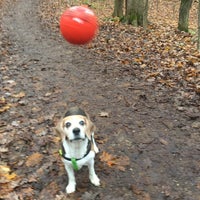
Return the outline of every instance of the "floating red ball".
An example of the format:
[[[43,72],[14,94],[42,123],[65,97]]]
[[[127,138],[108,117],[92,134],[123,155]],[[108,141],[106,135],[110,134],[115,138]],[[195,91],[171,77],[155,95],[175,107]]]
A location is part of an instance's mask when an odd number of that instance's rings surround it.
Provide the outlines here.
[[[61,15],[60,22],[60,30],[62,35],[68,42],[72,44],[81,45],[85,44],[89,42],[94,38],[96,33],[98,29],[98,23],[97,18],[92,10],[84,6],[74,6],[69,8]]]

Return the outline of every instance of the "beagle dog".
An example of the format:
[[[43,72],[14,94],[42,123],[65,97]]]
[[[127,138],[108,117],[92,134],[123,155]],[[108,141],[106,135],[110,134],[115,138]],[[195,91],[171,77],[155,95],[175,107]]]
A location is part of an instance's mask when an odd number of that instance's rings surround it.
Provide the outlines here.
[[[91,121],[87,113],[83,110],[77,107],[71,107],[66,113],[63,118],[58,124],[55,129],[57,133],[61,134],[62,148],[60,151],[60,155],[62,156],[62,160],[65,166],[68,176],[68,184],[66,188],[66,193],[71,193],[75,192],[76,188],[76,182],[75,178],[74,171],[81,169],[82,166],[88,166],[89,170],[89,178],[92,184],[96,186],[100,186],[100,181],[98,177],[95,172],[94,166],[94,162],[95,154],[99,152],[95,142],[94,136],[95,126]]]

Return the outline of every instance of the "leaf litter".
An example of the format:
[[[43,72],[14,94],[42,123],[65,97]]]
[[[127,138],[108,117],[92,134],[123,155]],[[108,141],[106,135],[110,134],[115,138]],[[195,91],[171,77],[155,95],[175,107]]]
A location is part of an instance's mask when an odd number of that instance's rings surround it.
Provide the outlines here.
[[[179,1],[171,1],[167,2],[163,1],[153,1],[149,2],[149,15],[150,23],[147,30],[140,28],[136,28],[129,25],[122,24],[117,20],[113,20],[109,18],[113,8],[112,3],[108,1],[107,6],[108,10],[101,9],[102,7],[106,7],[104,3],[90,4],[91,7],[96,13],[99,18],[100,24],[100,30],[93,42],[86,47],[82,47],[89,50],[91,56],[95,56],[97,62],[105,59],[105,69],[110,74],[116,73],[122,76],[126,75],[126,73],[133,74],[139,79],[144,79],[148,82],[155,85],[160,85],[160,87],[166,87],[178,89],[182,87],[185,91],[200,93],[200,54],[197,50],[196,45],[196,41],[193,34],[180,32],[176,29],[178,18]],[[56,30],[59,25],[59,18],[61,14],[70,4],[64,1],[50,1],[49,4],[44,3],[41,9],[43,14],[48,13],[48,21],[42,15],[43,23],[46,25]],[[190,15],[190,25],[195,30],[197,22],[197,17],[196,13],[198,4],[194,3]],[[50,4],[55,13],[49,15]],[[109,67],[106,64],[109,59]],[[165,12],[163,12],[163,7],[165,8]],[[50,20],[52,24],[48,24]],[[114,70],[112,66],[116,66]]]
[[[108,166],[112,168],[113,167],[118,169],[122,171],[125,171],[126,168],[124,168],[130,164],[130,160],[129,157],[125,156],[118,156],[110,154],[104,151],[101,155],[100,158],[101,161],[106,163]]]
[[[196,49],[196,44],[193,35],[186,33],[182,33],[176,30],[168,17],[160,18],[166,23],[150,23],[148,29],[137,28],[127,25],[121,25],[118,20],[114,21],[110,20],[105,21],[106,12],[101,19],[100,30],[98,35],[92,43],[82,48],[89,52],[86,59],[95,58],[96,63],[104,61],[103,66],[103,72],[108,78],[113,75],[118,78],[130,75],[139,80],[144,80],[149,84],[160,88],[164,87],[181,91],[181,95],[187,99],[197,99],[199,92],[199,62],[200,56]],[[30,113],[26,113],[31,116],[28,120],[18,110],[24,109],[24,103],[20,104],[19,101],[23,98],[27,98],[26,93],[20,91],[15,81],[14,81],[7,76],[9,69],[7,66],[1,66],[1,70],[4,80],[2,86],[4,93],[0,100],[0,113],[6,115],[9,113],[11,119],[11,123],[5,121],[5,116],[0,125],[0,144],[2,145],[0,152],[3,160],[7,161],[9,157],[9,164],[3,162],[0,166],[1,181],[0,185],[3,190],[0,194],[3,199],[6,195],[8,199],[33,199],[33,196],[39,196],[42,200],[46,197],[60,199],[69,199],[64,193],[58,193],[59,190],[58,185],[63,185],[67,178],[61,178],[60,183],[53,180],[58,176],[62,177],[66,173],[56,151],[59,147],[59,138],[54,135],[47,137],[49,132],[53,132],[51,128],[52,124],[50,121],[57,121],[56,117],[52,116],[41,117],[42,113],[42,108],[38,105],[34,104]],[[137,164],[131,162],[133,157],[122,156],[119,156],[117,152],[113,154],[108,153],[106,147],[99,157],[100,164],[97,166],[102,170],[103,181],[118,168],[115,179],[118,179],[118,170],[124,172],[129,169],[129,165],[134,166]],[[64,9],[68,6],[66,1],[43,1],[42,21],[43,25],[51,28],[58,32],[58,22],[59,16]],[[151,199],[150,194],[142,188],[132,185],[132,192],[136,195],[138,199]],[[142,157],[144,151],[151,147],[151,144],[142,149],[136,145],[130,142],[130,146],[134,149],[133,156],[138,150]],[[157,140],[163,146],[169,149],[172,145],[170,140],[166,139],[166,135]],[[105,148],[107,142],[110,143],[108,135],[97,138],[97,142]],[[168,190],[169,186],[163,184],[163,192],[166,197],[176,198],[172,191]],[[13,61],[7,48],[10,44],[8,41],[6,47],[3,51],[4,58],[9,58],[9,63]],[[136,89],[131,82],[127,81],[122,88],[124,91]],[[153,159],[145,158],[144,162],[148,171],[154,164]],[[117,96],[118,101],[126,100],[126,106],[130,108],[133,99]],[[41,99],[47,102],[53,93],[51,90],[45,92]],[[136,171],[136,176],[132,175],[130,183],[134,180],[143,183],[139,176],[146,178]],[[104,119],[111,118],[108,112],[100,112],[99,116]],[[92,192],[82,195],[82,199],[96,196],[100,196]],[[124,183],[119,175],[118,183],[119,185]],[[127,194],[130,190],[123,191],[123,187],[121,187],[122,193]],[[153,15],[157,21],[160,15]],[[42,90],[42,86],[38,84],[38,90]],[[180,152],[175,149],[174,156]],[[140,165],[134,168],[134,171],[141,167]],[[199,182],[196,182],[196,188],[199,188]],[[198,167],[196,164],[193,170],[194,172]],[[98,16],[103,14],[97,10]],[[144,124],[139,123],[142,130]],[[143,185],[148,188],[148,182]],[[139,100],[134,105],[140,104]],[[50,175],[52,179],[47,181]],[[76,199],[73,195],[70,199]],[[107,186],[104,181],[103,187]],[[195,122],[194,126],[199,127]],[[159,1],[162,5],[164,1]],[[130,200],[130,195],[126,197]],[[178,107],[184,110],[184,107]],[[104,196],[100,195],[103,200]],[[127,124],[123,126],[127,128]],[[123,137],[121,142],[123,145]],[[12,167],[16,171],[11,170]]]

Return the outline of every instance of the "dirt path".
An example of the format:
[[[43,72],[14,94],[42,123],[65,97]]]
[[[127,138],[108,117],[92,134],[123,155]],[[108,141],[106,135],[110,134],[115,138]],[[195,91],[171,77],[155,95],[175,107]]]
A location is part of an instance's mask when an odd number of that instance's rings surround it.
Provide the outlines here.
[[[16,2],[9,6],[8,13],[3,17],[2,24],[3,31],[2,40],[6,47],[8,56],[3,56],[1,63],[2,75],[1,73],[2,87],[1,96],[5,96],[7,101],[13,105],[8,111],[1,114],[1,125],[4,131],[1,135],[1,145],[9,150],[1,154],[1,162],[10,166],[13,171],[20,177],[15,188],[15,192],[10,193],[9,199],[64,199],[80,199],[84,200],[93,199],[112,200],[129,199],[153,200],[161,199],[200,200],[200,179],[199,175],[200,167],[199,109],[198,104],[185,102],[180,98],[179,93],[154,86],[136,78],[131,74],[122,77],[119,69],[114,67],[113,71],[105,71],[105,66],[109,65],[109,61],[98,61],[86,50],[68,45],[59,34],[55,35],[42,27],[38,16],[39,0],[16,0]],[[122,171],[116,167],[110,168],[97,157],[96,169],[103,185],[99,188],[93,187],[88,181],[86,169],[81,173],[77,174],[78,192],[65,198],[64,192],[67,182],[67,177],[62,164],[57,153],[59,146],[56,135],[53,131],[54,124],[64,113],[68,106],[78,105],[84,107],[90,114],[98,129],[98,140],[101,151],[100,156],[103,151],[119,157],[123,165],[123,159],[128,156],[130,165],[125,166],[126,170]],[[29,156],[38,152],[41,156],[37,164],[27,162]],[[103,111],[105,115],[100,117]]]

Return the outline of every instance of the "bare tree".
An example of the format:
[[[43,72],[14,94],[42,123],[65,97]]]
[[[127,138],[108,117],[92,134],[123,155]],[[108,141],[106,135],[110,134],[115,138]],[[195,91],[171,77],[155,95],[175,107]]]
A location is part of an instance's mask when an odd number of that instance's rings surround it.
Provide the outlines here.
[[[125,16],[127,23],[131,24],[135,26],[142,26],[146,28],[147,26],[148,7],[148,0],[127,0],[126,9],[126,16]]]
[[[123,17],[123,10],[124,4],[124,0],[115,0],[114,3],[114,8],[113,17],[119,17],[119,18]]]
[[[189,14],[190,9],[192,5],[193,0],[181,0],[181,2],[179,12],[179,17],[178,28],[181,32],[182,31],[188,32],[188,28]]]

